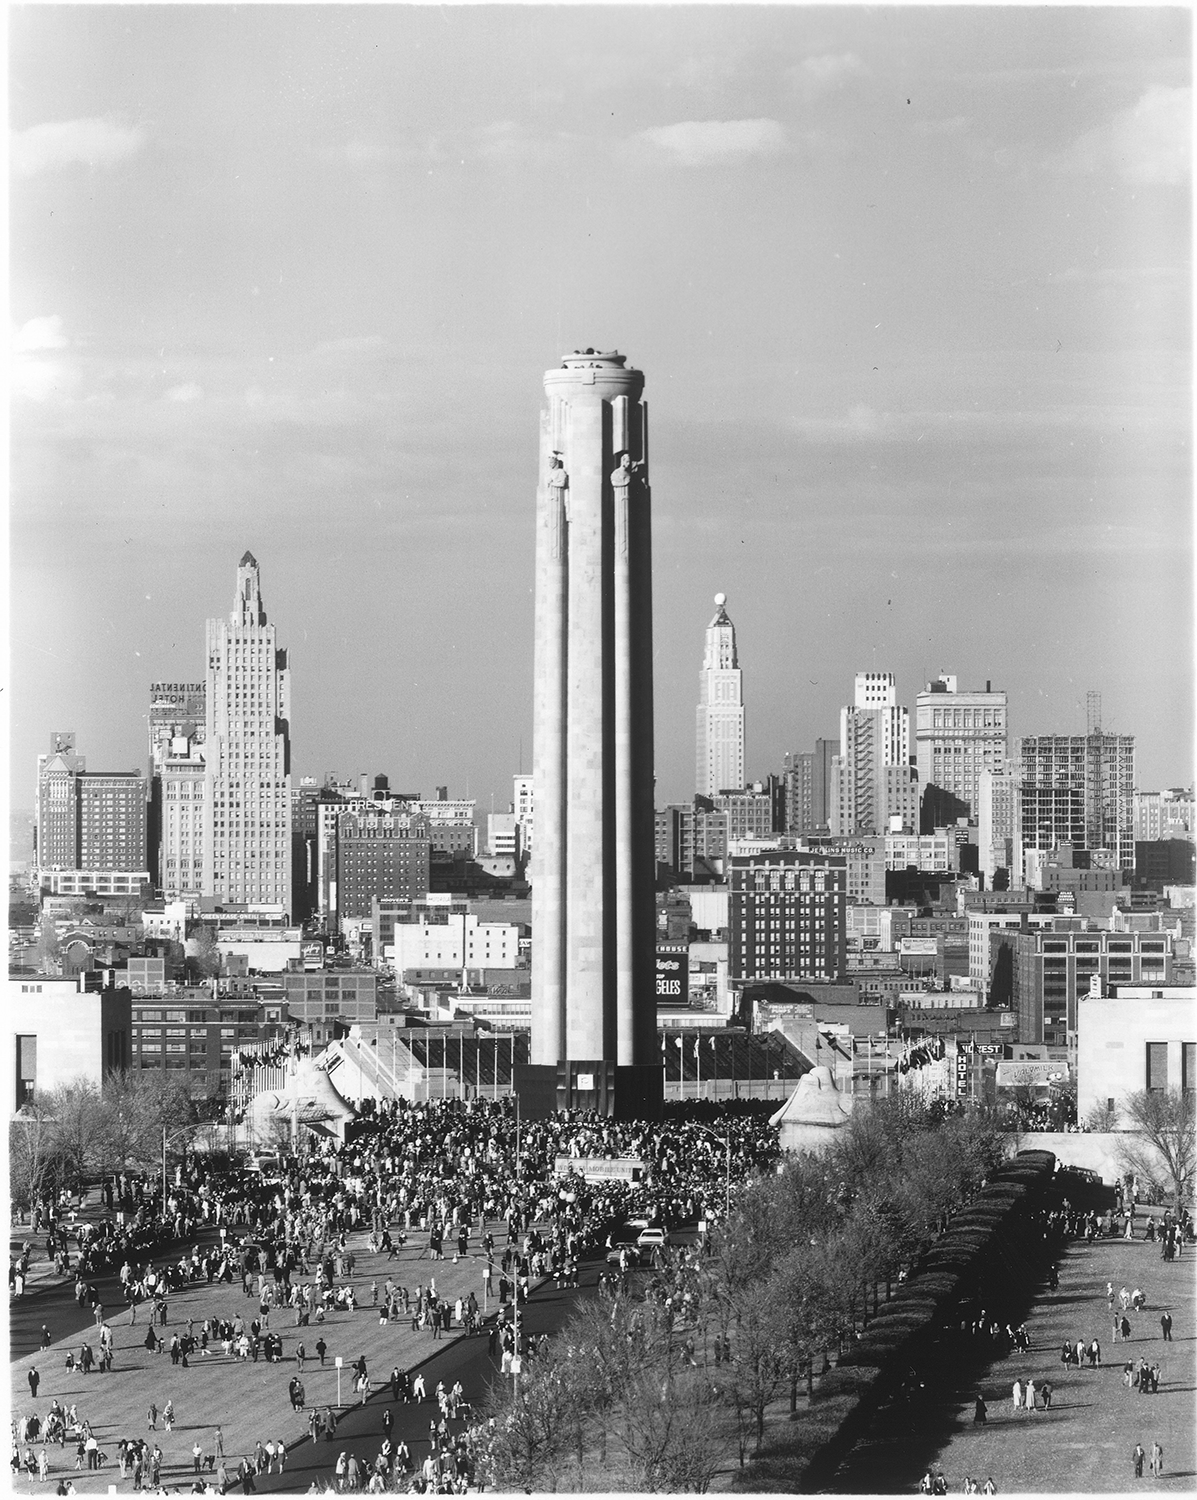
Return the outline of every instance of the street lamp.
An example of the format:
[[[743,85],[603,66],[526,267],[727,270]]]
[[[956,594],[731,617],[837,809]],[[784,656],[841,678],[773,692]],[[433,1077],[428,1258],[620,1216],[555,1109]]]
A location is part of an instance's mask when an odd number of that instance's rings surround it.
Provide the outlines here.
[[[167,1153],[168,1131],[164,1124],[162,1132],[162,1211],[164,1221],[167,1215]],[[188,1133],[204,1128],[203,1122],[179,1127],[170,1133],[170,1139],[173,1140]]]
[[[730,1135],[720,1135],[707,1127],[693,1123],[691,1128],[697,1130],[723,1145],[726,1153],[725,1164],[725,1221],[730,1219],[730,1183],[731,1149]]]

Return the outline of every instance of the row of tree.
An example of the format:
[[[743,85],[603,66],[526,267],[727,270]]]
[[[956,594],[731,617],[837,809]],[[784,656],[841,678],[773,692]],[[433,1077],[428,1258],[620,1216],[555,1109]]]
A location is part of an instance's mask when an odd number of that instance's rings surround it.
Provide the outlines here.
[[[527,1365],[514,1390],[497,1392],[484,1466],[486,1479],[498,1489],[705,1491],[729,1452],[745,1456],[761,1444],[767,1409],[788,1393],[792,1409],[804,1380],[809,1390],[830,1355],[852,1340],[960,1206],[969,1200],[1008,1149],[999,1120],[985,1112],[950,1113],[905,1094],[857,1114],[830,1151],[791,1159],[781,1172],[745,1186],[737,1193],[731,1214],[698,1264],[665,1274],[648,1301],[628,1296],[584,1308],[565,1333]]]
[[[168,1135],[215,1118],[219,1108],[218,1100],[193,1097],[188,1084],[156,1070],[111,1072],[101,1085],[84,1077],[29,1099],[10,1122],[9,1170],[11,1204],[22,1215],[45,1196],[106,1176],[152,1168],[160,1161],[164,1128]]]

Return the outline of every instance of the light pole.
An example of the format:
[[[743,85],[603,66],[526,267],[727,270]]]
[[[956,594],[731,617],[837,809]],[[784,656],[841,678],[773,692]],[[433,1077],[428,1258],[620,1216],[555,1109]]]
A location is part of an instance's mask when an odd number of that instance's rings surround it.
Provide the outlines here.
[[[730,1184],[731,1150],[730,1135],[721,1136],[709,1128],[696,1124],[692,1124],[692,1128],[721,1143],[725,1149],[725,1223],[730,1217]]]
[[[168,1132],[166,1126],[163,1126],[162,1135],[162,1212],[164,1221],[167,1215],[167,1152]],[[203,1128],[202,1123],[183,1126],[170,1133],[171,1140],[190,1132]]]

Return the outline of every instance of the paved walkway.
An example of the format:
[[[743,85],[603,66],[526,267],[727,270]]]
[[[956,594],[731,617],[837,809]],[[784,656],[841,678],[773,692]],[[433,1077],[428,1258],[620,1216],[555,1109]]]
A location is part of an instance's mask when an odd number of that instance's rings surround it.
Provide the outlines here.
[[[478,1251],[461,1260],[431,1261],[426,1246],[409,1244],[389,1262],[385,1252],[371,1254],[365,1232],[348,1239],[356,1260],[353,1284],[362,1304],[355,1313],[333,1312],[322,1325],[296,1326],[293,1309],[271,1309],[270,1330],[282,1334],[284,1359],[276,1365],[224,1356],[218,1344],[210,1357],[193,1356],[187,1369],[171,1364],[168,1353],[153,1355],[144,1348],[148,1309],[140,1306],[134,1325],[125,1309],[109,1320],[114,1332],[114,1368],[109,1374],[67,1372],[64,1359],[69,1348],[77,1354],[83,1335],[53,1344],[35,1359],[20,1358],[10,1366],[14,1418],[35,1411],[44,1418],[54,1397],[65,1407],[76,1402],[79,1416],[90,1420],[110,1463],[101,1473],[75,1472],[73,1447],[48,1449],[53,1481],[69,1470],[80,1494],[132,1490],[132,1476],[122,1483],[114,1460],[119,1438],[147,1435],[147,1412],[152,1401],[160,1410],[172,1399],[176,1418],[172,1433],[164,1433],[160,1417],[155,1438],[163,1452],[162,1483],[190,1485],[194,1476],[190,1449],[198,1439],[205,1454],[215,1452],[214,1428],[221,1424],[228,1471],[260,1441],[283,1439],[290,1446],[307,1437],[307,1414],[292,1412],[287,1387],[296,1370],[295,1347],[302,1341],[307,1357],[302,1377],[308,1406],[338,1405],[336,1356],[343,1358],[341,1404],[354,1403],[350,1365],[364,1354],[374,1386],[386,1380],[393,1366],[411,1370],[445,1345],[428,1331],[412,1332],[409,1318],[381,1326],[369,1304],[372,1279],[382,1287],[388,1275],[411,1292],[434,1279],[437,1295],[452,1300],[474,1292],[482,1308],[484,1256]],[[165,1338],[192,1317],[197,1328],[206,1316],[256,1316],[258,1299],[244,1296],[239,1280],[228,1285],[200,1283],[171,1295]],[[37,1400],[30,1400],[27,1373],[35,1364],[41,1377]],[[506,1224],[490,1223],[498,1255],[506,1243]],[[322,1369],[314,1345],[322,1336],[328,1348]],[[47,1492],[36,1481],[17,1492]],[[492,1315],[498,1305],[492,1295],[488,1308]],[[98,1352],[98,1337],[87,1339]]]

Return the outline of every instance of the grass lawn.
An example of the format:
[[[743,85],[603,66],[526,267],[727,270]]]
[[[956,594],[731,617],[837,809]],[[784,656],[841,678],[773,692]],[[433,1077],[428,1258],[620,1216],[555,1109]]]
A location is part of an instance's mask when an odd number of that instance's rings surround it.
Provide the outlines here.
[[[1031,1349],[966,1367],[924,1370],[924,1392],[917,1404],[884,1409],[841,1466],[832,1489],[841,1493],[913,1493],[927,1468],[941,1468],[950,1493],[962,1493],[966,1475],[982,1484],[991,1476],[999,1493],[1124,1493],[1137,1490],[1197,1491],[1197,1255],[1165,1265],[1156,1242],[1116,1240],[1072,1243],[1061,1259],[1059,1289],[1036,1296],[1026,1320]],[[1106,1290],[1109,1281],[1116,1290],[1141,1288],[1148,1300],[1145,1311],[1133,1315],[1130,1345],[1114,1344]],[[1161,1363],[1160,1393],[1144,1395],[1125,1386],[1121,1369],[1127,1357]],[[1051,1411],[1013,1411],[1012,1385],[1029,1379],[1054,1387]],[[1062,1342],[1098,1338],[1104,1366],[1096,1369],[1061,1365]],[[1163,1447],[1163,1477],[1134,1479],[1132,1451],[1138,1441],[1149,1456],[1153,1440]],[[979,1388],[988,1404],[988,1423],[975,1427],[973,1398]],[[1163,1342],[1159,1319],[1164,1308],[1173,1314],[1172,1343]]]

